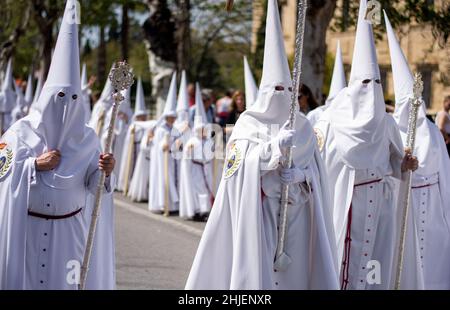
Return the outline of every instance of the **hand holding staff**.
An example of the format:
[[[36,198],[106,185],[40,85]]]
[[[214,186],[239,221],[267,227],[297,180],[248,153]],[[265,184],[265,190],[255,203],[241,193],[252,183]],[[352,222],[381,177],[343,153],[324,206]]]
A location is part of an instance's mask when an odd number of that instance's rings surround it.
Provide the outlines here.
[[[298,108],[298,95],[301,78],[301,68],[303,49],[305,24],[307,5],[307,0],[297,0],[297,22],[295,44],[295,54],[293,72],[293,90],[291,98],[291,102],[288,129],[294,128],[295,118],[295,114]],[[278,241],[274,265],[275,269],[282,271],[290,264],[291,260],[285,251],[287,233],[288,217],[287,219],[289,185],[283,184],[281,194],[281,200]],[[287,159],[283,164],[284,168],[292,168],[292,147],[289,147],[287,151]]]
[[[109,124],[104,153],[111,153],[111,148],[114,129],[119,107],[121,102],[124,98],[120,92],[131,87],[134,81],[130,66],[124,61],[122,62],[118,62],[112,70],[109,76],[114,90],[114,101],[111,119]],[[93,209],[91,222],[84,255],[81,271],[79,289],[84,290],[85,288],[90,259],[93,247],[93,243],[94,239],[97,222],[100,211],[101,201],[106,175],[105,170],[101,170],[101,176],[96,191],[95,204]]]
[[[411,105],[409,113],[407,137],[406,146],[411,155],[414,151],[416,134],[417,124],[417,119],[418,111],[422,103],[421,96],[422,98],[423,84],[421,74],[417,73],[414,76],[414,84],[413,88],[414,98],[410,101]],[[410,198],[412,174],[412,170],[407,170],[406,186],[406,190],[404,194],[403,205],[402,222],[399,246],[396,278],[395,283],[395,289],[399,290],[400,288],[402,271],[403,267],[404,253],[406,234],[407,226],[407,220],[410,203]]]

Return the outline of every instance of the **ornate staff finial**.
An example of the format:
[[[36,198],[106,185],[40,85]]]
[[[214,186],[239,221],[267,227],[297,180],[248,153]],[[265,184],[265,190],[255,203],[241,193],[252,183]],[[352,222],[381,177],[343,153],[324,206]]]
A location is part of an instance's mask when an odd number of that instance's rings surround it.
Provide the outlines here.
[[[109,75],[109,78],[116,93],[126,89],[130,88],[133,85],[134,81],[134,75],[133,75],[131,66],[125,61],[121,61],[123,62],[117,62],[114,67],[111,71]]]
[[[115,64],[109,75],[109,78],[114,89],[114,102],[106,139],[104,153],[110,153],[111,151],[114,133],[115,123],[117,117],[120,104],[124,97],[121,93],[121,91],[129,88],[134,82],[134,77],[132,73],[132,69],[126,61],[122,61]],[[91,221],[90,225],[82,264],[81,268],[79,288],[81,290],[85,289],[86,282],[89,265],[92,252],[97,223],[100,212],[102,196],[106,175],[104,171],[102,171],[97,185],[94,208],[93,208]]]

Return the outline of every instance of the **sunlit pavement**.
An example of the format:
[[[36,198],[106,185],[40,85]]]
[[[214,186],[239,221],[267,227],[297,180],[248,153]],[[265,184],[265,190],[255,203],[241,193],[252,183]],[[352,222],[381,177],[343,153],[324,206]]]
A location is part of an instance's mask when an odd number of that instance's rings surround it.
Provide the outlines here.
[[[197,222],[186,221],[174,215],[167,218],[161,215],[153,214],[147,210],[147,203],[133,203],[117,192],[115,196],[116,216],[115,234],[116,242],[116,267],[117,289],[183,289],[205,224]]]

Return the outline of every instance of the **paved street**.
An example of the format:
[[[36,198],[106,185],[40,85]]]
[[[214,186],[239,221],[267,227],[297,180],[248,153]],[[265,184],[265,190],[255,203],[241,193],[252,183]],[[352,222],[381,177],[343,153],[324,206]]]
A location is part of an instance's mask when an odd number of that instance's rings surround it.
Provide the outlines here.
[[[118,289],[183,289],[204,227],[204,223],[191,222],[185,221],[176,216],[166,218],[161,215],[152,214],[147,210],[147,203],[135,204],[116,193],[115,197],[116,213],[116,271]]]

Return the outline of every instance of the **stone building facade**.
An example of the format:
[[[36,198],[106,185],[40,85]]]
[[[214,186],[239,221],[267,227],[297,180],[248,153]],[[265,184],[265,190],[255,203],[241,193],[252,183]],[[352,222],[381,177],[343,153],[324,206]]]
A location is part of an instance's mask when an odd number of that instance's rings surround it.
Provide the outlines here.
[[[419,25],[414,23],[395,30],[400,41],[402,48],[411,66],[411,69],[422,73],[424,84],[424,98],[427,104],[428,112],[433,114],[441,108],[445,96],[450,95],[450,41],[444,46],[440,46],[433,36],[431,26],[427,25]],[[338,39],[340,41],[343,55],[344,65],[348,76],[351,64],[355,34],[355,27],[350,27],[344,31],[338,31],[328,30],[326,40],[327,52],[334,56]],[[286,52],[293,55],[294,48],[296,13],[296,0],[278,0],[281,12],[282,25],[284,33]],[[394,99],[392,77],[388,44],[385,34],[382,39],[377,41],[377,52],[386,98]],[[254,35],[261,24],[261,16],[265,13],[262,5],[263,1],[253,1],[253,31]],[[334,24],[335,20],[344,16],[346,1],[356,1],[354,0],[338,0],[333,21],[329,24]],[[444,5],[445,0],[433,0],[433,4],[438,7]],[[256,36],[253,35],[253,47],[256,42]],[[374,25],[374,27],[382,27],[382,25]],[[383,16],[380,22],[384,24]]]

